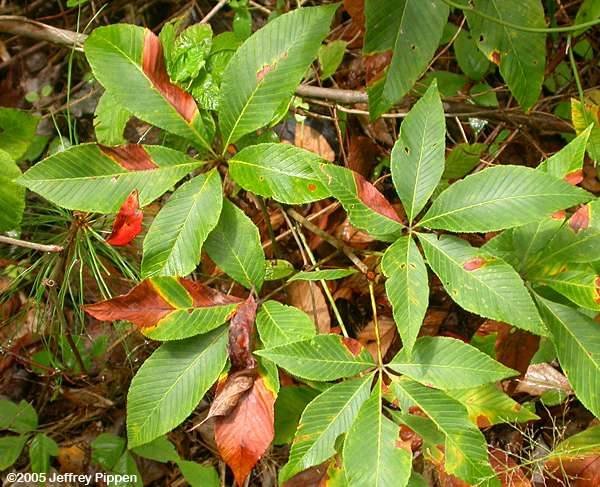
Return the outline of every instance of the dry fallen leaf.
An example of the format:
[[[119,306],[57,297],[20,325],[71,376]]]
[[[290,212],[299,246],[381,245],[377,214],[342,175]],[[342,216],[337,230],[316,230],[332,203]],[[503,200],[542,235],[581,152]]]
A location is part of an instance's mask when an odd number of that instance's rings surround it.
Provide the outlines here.
[[[294,145],[301,148],[311,151],[319,155],[324,159],[333,162],[335,159],[335,153],[324,136],[311,126],[304,124],[297,124],[296,127]]]
[[[563,391],[569,394],[573,393],[572,389],[566,377],[548,363],[534,364],[529,366],[525,375],[522,379],[517,379],[517,384],[515,392],[522,393],[526,393],[534,396],[538,396],[548,391],[555,390]]]
[[[384,358],[395,337],[397,328],[393,319],[385,316],[380,316],[378,320],[381,355]],[[371,354],[376,361],[378,357],[377,350],[377,340],[374,320],[372,320],[361,330],[357,337],[357,339]]]
[[[328,306],[319,283],[306,281],[295,281],[287,287],[288,300],[288,304],[296,307],[307,313],[309,317],[315,321],[315,314],[317,319],[317,329],[320,334],[324,334],[329,333],[331,326],[331,321]]]

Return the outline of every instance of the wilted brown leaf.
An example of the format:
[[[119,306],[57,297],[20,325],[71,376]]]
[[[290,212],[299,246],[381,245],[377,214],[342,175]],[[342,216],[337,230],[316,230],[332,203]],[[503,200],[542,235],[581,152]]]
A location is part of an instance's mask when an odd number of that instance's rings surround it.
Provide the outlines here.
[[[380,337],[380,344],[381,356],[384,358],[397,333],[397,328],[393,319],[382,315],[378,320],[379,333]],[[357,339],[371,354],[376,361],[378,357],[377,348],[377,340],[374,320],[371,320],[360,332],[357,337]]]
[[[561,373],[549,364],[544,363],[534,364],[529,366],[525,375],[522,379],[517,379],[517,384],[515,392],[521,393],[525,393],[536,396],[552,390],[557,390],[562,391],[568,394],[572,394],[573,392],[567,378]]]
[[[307,313],[310,318],[314,321],[316,316],[317,323],[316,324],[320,334],[329,333],[331,326],[331,320],[327,304],[319,283],[314,282],[304,281],[295,281],[287,287],[288,303],[289,304],[302,310]]]
[[[252,388],[245,393],[229,415],[217,417],[215,423],[215,436],[219,452],[221,456],[232,470],[237,484],[241,487],[252,469],[268,448],[274,437],[274,412],[275,394],[268,389],[262,377],[258,377],[254,382]]]
[[[296,127],[294,145],[315,153],[322,157],[322,158],[331,162],[335,161],[335,153],[326,138],[314,128],[309,125],[303,124],[297,124]]]
[[[143,213],[139,207],[139,194],[137,190],[133,190],[121,206],[113,224],[112,231],[106,242],[113,246],[124,246],[129,244],[141,232],[142,228]]]
[[[251,294],[244,303],[239,306],[235,314],[231,320],[229,330],[229,354],[232,364],[232,369],[236,371],[241,370],[256,369],[257,363],[252,353],[252,346],[255,324],[257,304]]]

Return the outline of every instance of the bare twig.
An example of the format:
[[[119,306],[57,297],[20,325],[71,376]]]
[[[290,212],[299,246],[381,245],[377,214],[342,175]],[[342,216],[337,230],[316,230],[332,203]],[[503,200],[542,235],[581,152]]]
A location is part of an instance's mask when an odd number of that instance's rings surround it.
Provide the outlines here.
[[[37,250],[44,252],[61,252],[63,249],[63,247],[58,245],[48,245],[35,243],[17,239],[11,238],[6,236],[0,235],[0,243],[4,243],[10,245]]]
[[[228,0],[220,0],[208,13],[199,23],[202,24],[209,22],[209,21],[221,8],[227,4]]]
[[[84,42],[87,36],[84,34],[58,28],[20,16],[0,16],[0,32],[26,36],[27,37],[75,48],[77,50],[82,51]]]

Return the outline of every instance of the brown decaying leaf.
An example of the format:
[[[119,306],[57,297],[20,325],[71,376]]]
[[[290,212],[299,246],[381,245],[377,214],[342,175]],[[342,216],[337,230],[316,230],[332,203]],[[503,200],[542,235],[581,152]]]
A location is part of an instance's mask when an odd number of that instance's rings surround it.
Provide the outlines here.
[[[588,228],[590,221],[590,209],[589,205],[582,205],[571,217],[568,223],[570,228],[576,233],[584,229]]]
[[[241,370],[228,375],[226,379],[220,382],[217,386],[215,397],[207,416],[204,421],[212,417],[221,416],[225,416],[231,412],[238,403],[243,394],[253,386],[256,376],[256,368],[249,370]]]
[[[317,154],[324,159],[331,162],[335,161],[335,153],[324,135],[311,126],[304,124],[296,124],[294,145]]]
[[[121,146],[111,147],[99,145],[101,152],[124,168],[130,171],[152,170],[158,168],[158,167],[152,160],[142,145],[136,144],[126,144]]]
[[[331,327],[331,320],[327,304],[319,283],[306,281],[295,281],[287,287],[288,304],[303,310],[314,322],[316,314],[316,324],[319,334],[329,333]],[[313,305],[313,297],[314,299],[314,308]]]
[[[566,486],[575,487],[596,487],[600,485],[600,455],[596,454],[558,458],[552,459],[545,463],[544,467],[545,471],[545,486],[550,487],[562,487]]]
[[[229,330],[229,355],[232,365],[232,370],[256,369],[257,365],[256,360],[252,354],[252,344],[254,332],[257,306],[256,302],[251,294],[244,303],[239,306],[235,314],[231,320]]]
[[[515,392],[522,393],[526,393],[533,396],[537,396],[552,390],[559,390],[572,395],[572,389],[566,377],[561,373],[549,364],[545,363],[536,364],[530,365],[525,375],[522,379],[517,379],[517,384]]]
[[[129,195],[121,206],[113,224],[111,235],[107,238],[107,243],[113,246],[124,246],[129,244],[141,232],[142,228],[143,213],[139,207],[139,194],[137,190],[133,190]]]
[[[145,33],[143,53],[142,68],[154,86],[185,120],[190,123],[198,113],[198,109],[193,97],[171,82],[165,67],[163,51],[159,38],[151,31],[147,29]]]
[[[518,465],[515,460],[504,451],[491,447],[488,448],[490,464],[496,472],[501,482],[503,487],[531,487],[532,484],[523,471]]]
[[[127,294],[93,304],[84,305],[83,309],[97,320],[106,321],[126,320],[131,322],[141,329],[156,326],[159,321],[176,309],[166,301],[154,287],[151,280],[147,279],[136,286]],[[239,298],[223,294],[203,284],[180,278],[179,282],[186,288],[192,297],[195,307],[205,307],[223,304],[240,302]]]
[[[327,477],[328,462],[312,467],[299,473],[283,483],[282,487],[323,487],[327,485],[328,475]]]
[[[373,166],[375,165],[377,157],[383,155],[383,151],[380,146],[376,144],[373,140],[368,137],[359,135],[361,136],[354,136],[350,138],[348,153],[348,168],[360,174],[365,177],[368,177]]]
[[[229,415],[217,417],[215,423],[215,436],[219,452],[221,456],[232,470],[238,486],[242,486],[246,478],[258,460],[262,457],[274,438],[274,410],[275,396],[273,392],[268,389],[262,377],[258,377],[254,382],[252,388],[244,394]]]
[[[357,190],[357,196],[367,206],[377,213],[390,219],[401,223],[401,220],[390,203],[385,198],[377,189],[374,185],[358,173],[354,173]]]
[[[364,63],[366,74],[367,85],[370,86],[379,80],[383,75],[391,62],[393,54],[393,50],[389,50],[375,54],[364,56]]]
[[[384,358],[395,337],[397,332],[397,328],[394,321],[391,317],[381,316],[378,319],[378,323],[380,339],[380,344],[381,356]],[[370,353],[375,361],[378,358],[376,333],[374,321],[370,321],[360,332],[357,337],[357,339]]]
[[[354,227],[347,218],[335,228],[334,236],[354,247],[361,248],[365,248],[376,240],[367,233]]]

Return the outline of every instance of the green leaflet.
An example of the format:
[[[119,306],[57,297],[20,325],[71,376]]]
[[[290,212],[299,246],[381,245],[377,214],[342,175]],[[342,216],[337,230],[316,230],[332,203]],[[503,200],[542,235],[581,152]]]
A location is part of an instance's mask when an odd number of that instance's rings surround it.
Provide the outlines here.
[[[307,386],[299,386],[293,385],[282,387],[279,391],[275,405],[275,418],[274,422],[275,430],[275,437],[273,441],[274,445],[282,445],[288,443],[292,443],[302,413],[310,401],[312,401],[320,392]]]
[[[428,276],[424,261],[415,243],[410,236],[402,236],[387,249],[381,262],[382,271],[387,278],[385,285],[387,295],[393,309],[394,319],[402,340],[404,349],[410,352],[418,334],[428,306],[429,296]]]
[[[434,80],[425,94],[412,108],[401,125],[398,140],[394,146],[391,158],[391,171],[394,185],[403,204],[409,222],[413,221],[417,214],[421,211],[436,188],[444,171],[445,147],[445,123],[444,112],[437,88],[437,84]]]
[[[0,470],[5,470],[16,462],[19,457],[24,446],[28,438],[25,434],[18,436],[5,436],[0,438]]]
[[[357,341],[332,334],[319,335],[307,340],[297,341],[272,348],[256,351],[255,354],[269,359],[292,374],[308,380],[327,381],[355,375],[375,366],[371,356]]]
[[[105,91],[102,95],[99,101],[94,114],[94,124],[96,139],[99,143],[106,145],[117,145],[126,143],[123,133],[127,123],[131,117],[131,113],[112,97],[109,92]]]
[[[107,470],[112,470],[115,465],[124,452],[125,451],[126,443],[125,439],[110,433],[100,433],[91,443],[91,461],[99,465]]]
[[[166,343],[160,346],[144,363],[133,378],[128,394],[127,407],[127,421],[128,447],[132,448],[146,443],[171,430],[185,420],[195,408],[208,389],[216,380],[223,369],[227,358],[227,332],[222,327],[207,334],[187,339],[183,341]]]
[[[579,306],[593,310],[600,311],[600,277],[592,266],[584,264],[565,264],[558,267],[557,272],[547,275],[538,275],[531,280],[546,285],[563,295]]]
[[[308,339],[316,335],[315,325],[308,315],[299,309],[292,306],[287,306],[275,301],[266,301],[260,308],[256,318],[256,325],[262,342],[266,348],[271,348],[297,341]]]
[[[321,68],[321,79],[325,80],[333,75],[340,65],[343,60],[346,48],[348,44],[346,41],[337,39],[323,46],[319,49],[318,56],[319,64]]]
[[[343,449],[343,463],[349,487],[382,487],[386,486],[403,487],[407,485],[411,474],[412,466],[412,451],[397,444],[399,436],[399,426],[384,415],[382,410],[383,404],[382,384],[379,379],[369,398],[362,405],[355,420],[345,438]]]
[[[287,480],[297,473],[323,462],[335,454],[334,444],[339,435],[348,431],[358,413],[361,406],[368,398],[373,375],[371,374],[366,377],[348,380],[335,384],[311,401],[302,414],[294,440],[292,444],[288,462],[280,472],[280,482]]]
[[[217,265],[221,269],[232,278],[247,288],[255,287],[256,293],[261,289],[265,274],[265,258],[257,228],[242,210],[225,198],[219,220],[213,231],[209,234],[204,247],[209,256]]]
[[[332,280],[341,279],[357,273],[357,269],[324,269],[317,271],[302,271],[297,273],[290,278],[287,282],[299,280],[311,281],[328,280]]]
[[[315,173],[323,184],[342,205],[345,210],[352,225],[367,232],[375,238],[387,242],[392,242],[399,238],[404,227],[392,206],[372,184],[360,175],[349,169],[331,164],[320,164],[313,164]]]
[[[598,380],[600,376],[600,330],[597,323],[592,319],[569,307],[536,296],[542,318],[551,334],[561,366],[578,398],[596,417],[600,417],[600,397],[597,393],[600,387]]]
[[[223,151],[242,136],[270,123],[284,104],[288,104],[295,88],[300,82],[311,62],[315,59],[322,41],[329,32],[329,24],[338,4],[333,4],[320,7],[308,7],[294,10],[274,19],[244,42],[234,55],[228,64],[223,75],[219,105],[219,123],[223,140]]]
[[[590,454],[596,454],[600,452],[600,425],[594,425],[577,434],[573,435],[562,441],[557,445],[550,454],[550,458],[563,457],[572,458],[581,457]]]
[[[427,337],[417,339],[411,353],[403,349],[396,355],[388,365],[391,369],[426,385],[444,389],[459,389],[479,386],[486,383],[498,381],[518,374],[518,372],[504,366],[476,348],[457,339],[446,337]]]
[[[104,213],[112,213],[117,212],[122,203],[134,189],[138,189],[140,206],[144,206],[160,196],[201,163],[180,152],[160,146],[127,145],[112,149],[94,144],[81,144],[55,154],[36,164],[22,175],[17,181],[50,201],[66,209]]]
[[[555,154],[541,163],[536,169],[544,171],[553,176],[559,178],[564,178],[568,175],[582,169],[586,147],[592,127],[591,125]]]
[[[21,176],[21,171],[15,162],[8,153],[0,149],[0,206],[2,210],[0,213],[0,232],[11,230],[19,226],[21,221],[25,205],[25,189],[14,181]]]
[[[472,34],[463,28],[459,33],[454,42],[453,46],[457,62],[462,72],[474,80],[480,80],[486,73],[490,66],[490,62],[482,53],[478,48],[473,38]]]
[[[58,456],[59,450],[57,443],[53,439],[42,433],[38,433],[34,437],[29,448],[29,452],[31,471],[35,473],[44,473],[48,472],[50,465],[50,456]]]
[[[228,162],[230,177],[245,189],[262,196],[272,198],[280,202],[290,204],[301,204],[319,200],[331,195],[315,174],[311,164],[321,162],[321,158],[314,153],[288,144],[266,144],[251,145],[232,157]]]
[[[444,235],[439,238],[430,234],[419,234],[427,262],[441,280],[444,287],[453,300],[457,302],[462,308],[485,317],[506,322],[539,335],[545,335],[546,333],[534,304],[520,277],[514,269],[502,260],[480,249],[472,247],[464,240],[452,236]]]
[[[488,59],[494,60],[500,67],[500,72],[518,103],[526,110],[532,107],[539,97],[544,77],[545,63],[545,34],[519,31],[484,18],[467,10],[466,14],[471,32],[478,46]],[[530,27],[545,28],[545,16],[541,0],[474,0],[474,7],[478,11],[491,17],[515,24]]]
[[[39,121],[38,117],[33,116],[26,112],[10,108],[0,107],[0,151],[7,152],[11,159],[18,161],[24,157],[36,136],[36,132]]]
[[[27,401],[22,400],[17,404],[8,400],[0,400],[0,430],[7,430],[19,433],[27,433],[35,430],[38,426],[38,416],[36,410]]]
[[[409,406],[416,405],[434,422],[437,427],[445,436],[445,467],[448,472],[467,482],[483,486],[500,487],[500,483],[489,463],[486,442],[484,437],[477,427],[468,419],[467,412],[462,405],[441,391],[424,386],[406,378],[395,379],[391,384],[392,391],[401,403],[402,409],[407,411]]]
[[[185,138],[198,147],[209,151],[214,130],[212,119],[202,117],[192,97],[179,88],[169,82],[163,60],[163,54],[159,39],[151,31],[135,25],[118,24],[95,28],[85,42],[84,51],[94,75],[117,103],[140,119]]]
[[[166,275],[185,276],[194,270],[199,263],[202,245],[219,220],[223,199],[221,181],[218,170],[214,169],[207,173],[197,176],[179,187],[160,211],[152,223],[144,240],[142,267],[142,277],[150,277],[156,275]]]
[[[476,387],[465,389],[455,389],[446,391],[446,394],[455,399],[464,405],[468,411],[469,417],[473,423],[483,427],[502,423],[523,422],[539,419],[539,417],[522,406],[502,391],[494,384],[487,384]]]
[[[377,118],[405,96],[428,66],[439,43],[449,12],[448,6],[440,0],[435,0],[424,2],[420,0],[401,0],[397,2],[386,0],[366,0],[365,7],[366,30],[364,46],[364,54],[371,55],[386,53],[391,56],[391,62],[382,75],[368,83],[369,108],[371,119]]]
[[[418,225],[426,227],[462,232],[487,232],[522,225],[540,219],[562,209],[587,201],[592,198],[591,194],[583,190],[542,172],[522,166],[495,166],[473,174],[453,184],[439,195]]]

